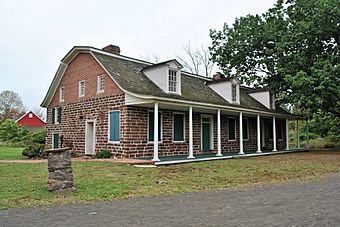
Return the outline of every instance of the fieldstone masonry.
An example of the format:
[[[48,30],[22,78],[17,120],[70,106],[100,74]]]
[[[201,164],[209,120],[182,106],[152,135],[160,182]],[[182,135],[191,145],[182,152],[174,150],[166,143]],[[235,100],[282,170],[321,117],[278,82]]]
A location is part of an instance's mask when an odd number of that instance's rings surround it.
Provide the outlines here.
[[[58,149],[52,149],[47,151],[48,153],[48,190],[51,191],[69,189],[73,188],[74,184],[73,183],[73,178],[71,162],[71,155],[70,148],[62,148]]]

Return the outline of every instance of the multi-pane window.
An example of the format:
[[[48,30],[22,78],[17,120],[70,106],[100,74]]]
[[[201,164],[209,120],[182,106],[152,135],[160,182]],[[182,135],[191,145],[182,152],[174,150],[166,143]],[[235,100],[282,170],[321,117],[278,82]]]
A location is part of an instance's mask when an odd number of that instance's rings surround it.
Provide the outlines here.
[[[232,85],[232,102],[236,102],[237,100],[237,85],[233,84]]]
[[[153,140],[154,142],[154,112],[149,112],[148,123],[148,141],[152,142]],[[162,140],[161,135],[162,137],[162,117],[161,113],[159,113],[158,118],[158,140],[160,141]]]
[[[120,112],[118,111],[114,111],[109,113],[109,141],[114,142],[119,142],[120,140]]]
[[[52,124],[59,124],[61,121],[61,107],[56,107],[52,108]]]
[[[104,92],[105,83],[105,79],[104,76],[98,76],[97,87],[97,93],[101,93]]]
[[[244,140],[248,140],[249,138],[249,130],[248,119],[243,119],[242,121],[243,131],[242,129],[243,133],[243,138]]]
[[[84,97],[85,95],[85,81],[83,80],[79,82],[79,97]]]
[[[174,124],[173,137],[174,141],[184,141],[184,114],[174,114]]]
[[[170,68],[169,73],[169,92],[177,92],[177,82],[178,84],[177,72],[175,70],[171,70]]]
[[[228,118],[229,134],[229,140],[235,140],[236,138],[236,125],[235,118]]]
[[[60,88],[60,102],[63,102],[64,100],[65,91],[65,87],[64,86]]]

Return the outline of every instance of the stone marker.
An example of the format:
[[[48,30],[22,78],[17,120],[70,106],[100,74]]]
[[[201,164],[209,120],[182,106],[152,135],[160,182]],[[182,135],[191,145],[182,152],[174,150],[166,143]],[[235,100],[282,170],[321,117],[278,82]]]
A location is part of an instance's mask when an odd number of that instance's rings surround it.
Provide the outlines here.
[[[66,147],[67,148],[63,148],[47,150],[48,156],[48,190],[50,191],[54,191],[68,189],[73,189],[74,184],[73,183],[73,178],[71,162],[71,155],[70,148]]]

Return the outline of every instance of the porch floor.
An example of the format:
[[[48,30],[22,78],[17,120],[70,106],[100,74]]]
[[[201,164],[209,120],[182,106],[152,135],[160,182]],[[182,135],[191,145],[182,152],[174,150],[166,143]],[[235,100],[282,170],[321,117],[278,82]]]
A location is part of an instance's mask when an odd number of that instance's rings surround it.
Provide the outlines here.
[[[161,156],[159,157],[160,161],[155,162],[155,166],[166,165],[179,164],[183,163],[198,162],[204,161],[219,160],[237,158],[242,158],[259,156],[272,155],[289,153],[307,151],[309,150],[302,148],[296,148],[288,150],[272,151],[266,150],[261,153],[256,153],[256,151],[247,151],[243,152],[246,154],[238,154],[238,152],[224,152],[223,151],[222,156],[218,156],[217,157],[215,153],[212,153],[196,154],[194,159],[191,159],[187,158],[187,155]],[[150,160],[153,158],[151,157],[140,157],[142,158],[137,158],[135,159],[146,160]]]

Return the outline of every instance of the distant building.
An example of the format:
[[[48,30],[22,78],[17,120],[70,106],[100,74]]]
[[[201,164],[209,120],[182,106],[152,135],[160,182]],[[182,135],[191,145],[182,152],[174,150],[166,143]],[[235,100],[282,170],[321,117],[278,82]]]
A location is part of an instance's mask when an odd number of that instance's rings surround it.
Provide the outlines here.
[[[45,129],[45,121],[31,111],[29,111],[29,112],[20,117],[16,122],[17,122],[17,124],[22,126],[31,132],[37,132],[42,130]]]

